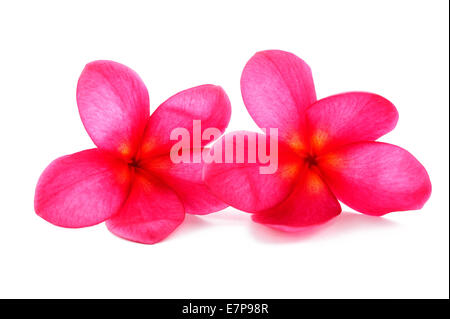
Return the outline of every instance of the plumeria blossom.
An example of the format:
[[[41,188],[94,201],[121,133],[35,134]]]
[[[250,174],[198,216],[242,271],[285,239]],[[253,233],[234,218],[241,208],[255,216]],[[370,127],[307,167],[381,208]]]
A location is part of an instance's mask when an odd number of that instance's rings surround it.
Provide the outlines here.
[[[35,195],[35,210],[38,215],[55,225],[72,228],[86,227],[105,221],[109,230],[116,235],[129,240],[149,244],[161,241],[182,223],[186,213],[197,214],[206,214],[223,209],[226,205],[210,193],[202,181],[203,163],[173,163],[170,158],[171,146],[177,142],[170,139],[170,131],[180,127],[193,131],[193,119],[201,121],[204,128],[213,127],[223,132],[228,124],[231,112],[229,100],[222,88],[212,85],[199,86],[180,92],[164,102],[150,115],[148,92],[140,77],[130,68],[112,61],[96,61],[86,65],[79,79],[77,89],[77,101],[81,119],[96,148],[61,157],[52,162],[42,174],[38,182]],[[204,141],[199,149],[192,149],[190,153],[200,152],[209,141]]]
[[[431,195],[431,184],[426,170],[409,152],[397,146],[374,141],[395,128],[399,115],[393,104],[379,95],[362,92],[352,92],[335,95],[317,101],[311,70],[303,60],[288,52],[275,50],[256,53],[245,66],[241,79],[241,89],[244,102],[251,116],[260,128],[278,128],[279,143],[278,166],[276,173],[269,175],[259,174],[260,163],[211,163],[204,166],[204,181],[221,200],[238,209],[252,213],[253,221],[286,231],[294,231],[306,226],[322,223],[340,214],[341,208],[338,200],[359,212],[377,216],[396,211],[420,209]],[[242,143],[245,132],[235,132],[236,140]],[[221,147],[220,139],[212,148]]]

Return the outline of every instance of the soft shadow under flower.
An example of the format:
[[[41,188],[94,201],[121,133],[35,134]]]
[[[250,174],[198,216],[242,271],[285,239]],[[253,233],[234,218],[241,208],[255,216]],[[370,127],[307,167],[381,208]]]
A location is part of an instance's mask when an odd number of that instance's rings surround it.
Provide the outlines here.
[[[302,230],[295,232],[285,232],[280,230],[269,228],[257,223],[250,223],[251,233],[257,240],[268,243],[281,243],[298,242],[308,240],[314,240],[320,234],[322,239],[325,237],[331,238],[340,236],[348,233],[376,228],[387,228],[396,227],[397,223],[384,217],[372,216],[363,214],[348,212],[341,212],[340,218],[336,218],[326,223],[310,227],[306,227]]]

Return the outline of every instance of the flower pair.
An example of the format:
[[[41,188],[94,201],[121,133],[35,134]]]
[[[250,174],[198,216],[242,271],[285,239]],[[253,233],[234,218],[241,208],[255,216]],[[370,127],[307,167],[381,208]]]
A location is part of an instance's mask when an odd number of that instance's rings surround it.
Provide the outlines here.
[[[43,173],[36,188],[35,207],[37,214],[53,224],[65,227],[85,227],[105,221],[109,230],[120,237],[143,243],[155,243],[165,238],[183,221],[185,213],[206,214],[220,210],[229,205],[253,214],[254,221],[287,231],[327,221],[342,212],[338,200],[363,213],[381,215],[393,211],[421,208],[430,195],[431,185],[425,169],[412,155],[399,147],[374,141],[394,128],[398,118],[397,110],[389,101],[375,94],[356,92],[337,95],[317,101],[311,72],[307,64],[294,55],[283,51],[264,51],[256,54],[246,65],[241,80],[242,95],[249,113],[261,128],[277,128],[279,133],[278,168],[273,174],[260,174],[261,163],[245,160],[228,163],[192,161],[175,163],[171,160],[171,148],[177,142],[170,138],[171,131],[181,127],[191,133],[197,129],[203,132],[209,128],[216,128],[223,133],[230,119],[231,107],[225,92],[219,86],[205,85],[180,92],[159,106],[150,117],[148,92],[137,74],[123,65],[108,61],[98,61],[88,64],[80,76],[77,89],[77,101],[82,122],[97,148],[62,157],[51,163]],[[191,142],[190,157],[203,152],[210,139],[196,147]],[[245,141],[246,132],[233,132],[234,144]],[[229,134],[211,147],[214,154]],[[201,128],[192,127],[200,120]]]

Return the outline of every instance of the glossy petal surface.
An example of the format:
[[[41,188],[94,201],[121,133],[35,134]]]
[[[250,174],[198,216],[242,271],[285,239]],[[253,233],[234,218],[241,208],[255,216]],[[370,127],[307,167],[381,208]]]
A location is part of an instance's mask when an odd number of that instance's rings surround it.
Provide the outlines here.
[[[319,175],[309,169],[306,168],[294,189],[287,199],[275,207],[265,211],[253,215],[252,219],[256,222],[275,228],[286,231],[297,231],[304,227],[323,223],[340,214],[341,210],[339,202]]]
[[[306,112],[308,121],[312,149],[317,154],[322,154],[330,150],[346,144],[362,141],[373,141],[392,130],[395,126],[398,120],[398,113],[393,104],[386,99],[376,94],[360,92],[350,92],[331,96],[320,100],[313,104]]]
[[[37,214],[46,220],[58,226],[74,228],[90,226],[101,222],[116,214],[127,197],[131,178],[130,172],[127,165],[111,156],[107,156],[97,149],[91,149],[58,158],[45,169],[38,182],[35,195],[35,210]]]
[[[319,161],[319,166],[323,173],[327,182],[339,200],[357,211],[372,215],[382,215],[390,212],[397,211],[420,209],[429,198],[431,191],[431,184],[427,172],[417,159],[404,149],[394,145],[376,142],[362,142],[349,145],[323,156]]]
[[[179,140],[175,139],[171,140],[171,134],[174,129],[181,129],[186,130],[189,134],[190,140],[188,148],[199,148],[211,142],[211,140],[206,141],[202,140],[203,131],[208,128],[217,128],[222,134],[228,124],[231,114],[231,110],[230,103],[226,94],[221,87],[212,85],[202,85],[178,93],[170,98],[160,105],[150,117],[143,141],[141,152],[141,157],[146,158],[150,156],[165,154],[169,154],[171,147]],[[199,145],[194,145],[193,138],[195,138],[200,142]],[[193,121],[202,121],[194,123]],[[194,135],[198,133],[198,137]]]
[[[128,199],[118,214],[107,221],[106,224],[109,230],[116,235],[125,239],[146,244],[154,244],[164,239],[170,234],[182,223],[185,215],[183,205],[175,193],[165,185],[156,179],[150,176],[145,176],[139,170],[136,174]]]
[[[186,163],[175,163],[171,160],[170,155],[163,155],[158,157],[152,158],[147,162],[143,162],[143,167],[154,174],[173,190],[174,190],[182,201],[186,211],[186,213],[203,215],[224,209],[227,205],[211,193],[209,189],[204,183],[202,179],[202,172],[204,163],[201,159],[201,154],[202,150],[189,150],[191,161]],[[199,163],[194,162],[194,157],[200,159]]]
[[[278,162],[274,172],[270,174],[261,174],[261,168],[270,168],[270,160],[262,161],[257,154],[261,145],[270,141],[265,135],[252,132],[241,132],[228,133],[212,146],[212,154],[222,151],[221,163],[215,162],[204,165],[204,181],[216,196],[231,206],[247,212],[257,212],[274,206],[286,197],[290,192],[300,171],[300,159],[282,144],[278,145]],[[255,143],[249,143],[248,136],[260,137],[255,139]],[[256,154],[254,161],[249,158],[249,154]],[[230,156],[227,164],[226,156]],[[267,147],[267,154],[271,153]]]
[[[277,50],[257,52],[248,62],[243,71],[241,79],[241,90],[244,102],[250,114],[258,126],[262,128],[278,128],[280,138],[287,143],[304,143],[304,113],[306,108],[316,101],[316,95],[311,70],[305,62],[291,53]]]
[[[121,64],[110,61],[95,61],[86,65],[79,79],[77,89],[77,101],[82,122],[93,141],[100,149],[109,151],[125,159],[129,159],[137,152],[149,115],[149,99],[147,90],[143,82],[133,70]]]

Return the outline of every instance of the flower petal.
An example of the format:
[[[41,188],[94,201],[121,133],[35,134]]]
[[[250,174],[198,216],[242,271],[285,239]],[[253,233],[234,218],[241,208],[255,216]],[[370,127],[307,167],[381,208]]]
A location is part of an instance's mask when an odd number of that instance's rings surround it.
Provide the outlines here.
[[[59,226],[74,228],[90,226],[102,222],[117,212],[127,197],[130,183],[130,172],[126,164],[96,149],[91,149],[58,158],[49,165],[42,174],[37,184],[34,203],[36,213],[47,221]]]
[[[214,128],[223,133],[228,124],[231,114],[231,108],[229,100],[225,92],[221,87],[213,85],[203,85],[182,91],[171,97],[159,106],[151,116],[148,123],[144,136],[141,152],[141,157],[148,157],[152,155],[168,154],[171,148],[178,140],[170,140],[171,132],[175,129],[180,128],[185,129],[189,132],[190,140],[190,147],[188,148],[199,148],[211,142],[213,140],[202,140],[203,131],[208,128]],[[199,132],[199,136],[194,136],[194,120],[198,121],[195,127],[195,132]],[[198,137],[199,145],[196,147],[192,139]]]
[[[126,159],[130,159],[136,152],[141,140],[149,114],[149,99],[147,90],[143,82],[133,70],[121,64],[110,61],[95,61],[86,65],[79,79],[77,89],[77,101],[82,122],[93,141],[100,149],[112,152]]]
[[[221,154],[220,160],[204,165],[204,181],[215,195],[226,203],[234,207],[247,212],[257,212],[275,206],[285,198],[290,192],[300,171],[300,159],[280,143],[277,154],[271,147],[267,146],[272,158],[265,162],[259,157],[258,153],[262,144],[269,144],[269,138],[263,134],[239,131],[227,134],[212,146],[212,154]],[[249,137],[253,137],[255,143],[249,143]],[[255,160],[250,160],[251,154],[255,155]],[[266,174],[261,174],[261,169],[266,169]],[[227,163],[227,156],[231,156]]]
[[[142,174],[142,171],[137,171],[135,177],[129,196],[120,212],[107,221],[106,224],[109,230],[116,235],[125,239],[146,244],[154,244],[164,239],[178,227],[182,222],[185,216],[183,205],[177,196],[173,191],[156,179],[146,175]]]
[[[371,215],[382,215],[390,212],[397,211],[420,209],[428,199],[431,193],[431,184],[425,168],[407,151],[397,146],[378,142],[361,142],[348,145],[319,158],[319,166],[324,175],[327,182],[339,200],[357,211]]]
[[[209,189],[204,183],[202,179],[202,173],[204,162],[201,155],[203,150],[192,150],[188,150],[190,159],[189,162],[174,163],[171,159],[171,155],[163,155],[151,158],[150,160],[142,163],[142,167],[154,174],[174,191],[182,201],[185,208],[186,213],[203,215],[222,210],[228,206],[211,193]],[[199,158],[199,163],[194,162],[194,158]],[[209,149],[204,149],[205,152]]]
[[[373,141],[392,130],[395,126],[398,120],[398,113],[394,105],[386,99],[376,94],[361,92],[350,92],[331,96],[320,100],[313,104],[306,112],[311,136],[311,145],[315,154],[322,154],[327,151],[349,143],[363,141]]]
[[[304,169],[298,182],[294,189],[287,199],[277,206],[266,211],[254,214],[252,217],[254,221],[270,227],[286,231],[297,231],[304,227],[323,223],[340,214],[341,208],[339,203],[336,198],[325,183],[318,174],[309,169]]]
[[[305,62],[291,53],[275,50],[257,52],[248,62],[243,71],[241,79],[241,89],[244,102],[250,114],[258,126],[262,128],[278,128],[280,138],[289,143],[303,138],[299,132],[303,125],[305,109],[317,100],[311,70]]]

